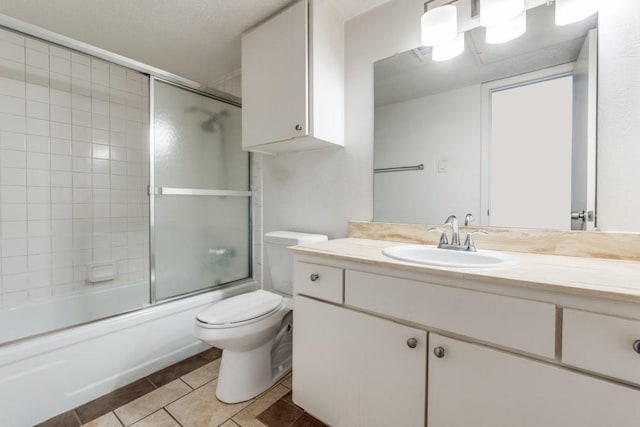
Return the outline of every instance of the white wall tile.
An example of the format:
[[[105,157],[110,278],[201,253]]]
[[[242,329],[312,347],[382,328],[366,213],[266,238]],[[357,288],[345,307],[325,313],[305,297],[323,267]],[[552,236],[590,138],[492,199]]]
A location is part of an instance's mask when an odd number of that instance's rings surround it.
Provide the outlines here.
[[[34,135],[48,137],[50,136],[50,122],[47,120],[43,120],[30,117],[26,117],[26,131],[27,135]]]
[[[63,171],[51,171],[51,185],[54,187],[72,187],[72,173]]]
[[[10,168],[4,167],[0,169],[0,182],[5,185],[12,186],[22,186],[26,185],[26,169]],[[3,217],[4,221],[8,219]]]
[[[24,81],[20,81],[4,77],[0,77],[0,94],[5,95],[23,98],[27,97],[26,96],[26,84]]]
[[[47,153],[27,152],[27,168],[32,169],[39,169],[46,170],[50,169],[50,155]]]
[[[71,72],[72,78],[76,79],[80,79],[88,81],[92,80],[91,79],[91,70],[89,66],[78,62],[76,62],[75,58],[72,58],[71,68]]]
[[[48,88],[50,85],[50,78],[49,71],[41,68],[29,65],[26,65],[25,70],[25,79],[27,83],[43,86]]]
[[[3,288],[3,303],[9,304],[10,302],[6,297],[10,294],[28,289],[28,277],[26,273],[20,274],[11,274],[2,276]]]
[[[15,261],[22,256],[27,255],[27,239],[3,239],[2,242],[3,267],[2,271],[6,274],[14,274],[22,271],[14,271],[9,268],[4,268],[4,260],[6,259]],[[24,260],[26,271],[26,256]]]
[[[92,131],[90,127],[74,125],[72,128],[72,137],[74,141],[91,142],[93,138],[91,137]],[[87,155],[90,156],[90,154]]]
[[[91,125],[91,115],[90,111],[84,111],[80,110],[72,109],[72,124],[77,126],[90,127]]]
[[[91,159],[92,158],[84,157],[73,157],[73,170],[74,172],[78,172],[91,173],[92,166]]]
[[[51,186],[51,175],[50,171],[46,170],[33,170],[27,169],[27,186]]]
[[[2,259],[2,267],[3,275],[11,275],[16,274],[23,273],[27,272],[27,256],[4,256]],[[25,248],[25,255],[26,253],[26,239],[20,239],[24,242]],[[3,243],[4,246],[4,240]]]
[[[45,120],[49,120],[49,104],[35,101],[26,101],[26,113],[28,117]]]
[[[33,39],[29,37],[26,37],[26,45],[27,49],[31,49],[39,52],[46,53],[48,54],[49,50],[49,44],[38,40]]]
[[[12,115],[24,115],[25,111],[25,99],[23,98],[16,97],[4,95],[0,95],[0,113]]]
[[[26,121],[25,117],[0,113],[0,131],[12,132],[19,133],[25,133],[26,127]]]
[[[93,130],[92,128],[92,142],[95,144],[107,145],[108,146],[110,142],[110,135],[109,131],[94,128]]]
[[[68,124],[70,124],[72,119],[71,112],[70,108],[54,105],[50,105],[50,120],[53,122],[58,122]]]
[[[71,108],[71,93],[65,91],[54,89],[50,89],[50,94],[51,104],[68,108]]]
[[[51,253],[51,238],[48,236],[43,236],[39,237],[30,237],[28,240],[28,251],[29,255],[42,254],[47,254]]]
[[[51,220],[32,220],[28,222],[28,237],[36,237],[51,236]]]
[[[6,150],[0,150],[0,167],[5,168],[26,168],[26,154],[24,151]]]
[[[91,85],[90,81],[76,77],[72,76],[71,81],[71,89],[72,93],[88,96],[92,95],[91,94]]]
[[[0,29],[0,40],[6,41],[24,47],[25,43],[25,38],[19,34],[11,31],[9,30]]]
[[[0,58],[0,68],[2,72],[3,77],[14,80],[19,81],[25,81],[25,73],[26,67],[24,63],[16,62],[2,58]]]
[[[50,164],[51,170],[66,171],[72,171],[72,157],[67,155],[56,155],[52,154],[50,160]],[[53,148],[53,140],[52,142],[52,150]]]
[[[96,112],[92,113],[92,127],[95,131],[95,129],[106,131],[109,131],[110,127],[110,123],[109,116],[107,116],[99,114],[95,114],[95,113]]]
[[[26,147],[27,151],[35,152],[48,153],[50,152],[50,139],[45,136],[31,135],[27,135],[26,140]]]
[[[63,75],[71,76],[71,63],[69,59],[51,55],[50,58],[50,71]]]
[[[56,203],[72,203],[72,189],[68,188],[52,187],[51,190],[51,202],[55,204]]]
[[[76,188],[91,188],[92,184],[92,177],[90,173],[73,173],[73,187]]]
[[[46,220],[51,219],[51,206],[53,205],[47,204],[31,204],[31,203],[26,206],[28,207],[27,218],[29,221]]]
[[[47,204],[51,202],[51,190],[49,186],[45,187],[37,187],[27,186],[27,199],[28,203],[38,203]]]
[[[26,98],[29,100],[48,103],[50,98],[49,98],[51,90],[48,87],[30,83],[26,83]]]
[[[17,133],[0,131],[0,148],[4,149],[17,150],[26,150],[26,135],[22,133]]]
[[[60,74],[61,73],[49,72],[49,87],[53,90],[59,90],[65,92],[71,92],[72,88],[71,83],[71,79],[70,75]]]
[[[27,238],[27,221],[9,221],[3,220],[1,223],[2,238],[8,239],[19,238]]]
[[[20,63],[25,63],[25,48],[17,44],[4,40],[0,40],[0,57],[3,58]]]

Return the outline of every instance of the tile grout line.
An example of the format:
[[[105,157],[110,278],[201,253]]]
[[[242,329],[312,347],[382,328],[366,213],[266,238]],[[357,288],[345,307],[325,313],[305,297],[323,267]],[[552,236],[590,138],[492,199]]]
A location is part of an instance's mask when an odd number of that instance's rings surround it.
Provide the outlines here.
[[[82,426],[84,424],[81,421],[79,416],[74,408],[73,410],[72,408],[72,412],[78,423],[78,426]]]
[[[119,416],[116,414],[115,409],[111,411],[114,415],[118,421],[122,426],[126,426],[126,424],[122,421],[124,420],[121,420]]]

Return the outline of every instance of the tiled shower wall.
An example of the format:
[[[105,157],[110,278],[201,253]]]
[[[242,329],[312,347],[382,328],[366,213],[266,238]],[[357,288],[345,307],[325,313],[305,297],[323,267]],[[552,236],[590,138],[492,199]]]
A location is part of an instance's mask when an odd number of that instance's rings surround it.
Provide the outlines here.
[[[147,191],[148,177],[148,122],[149,88],[147,76],[76,52],[0,29],[0,236],[1,240],[0,295],[2,304],[13,304],[133,282],[148,281],[148,231],[149,215]],[[98,282],[87,281],[90,266],[101,263],[114,263],[117,273],[113,280]]]

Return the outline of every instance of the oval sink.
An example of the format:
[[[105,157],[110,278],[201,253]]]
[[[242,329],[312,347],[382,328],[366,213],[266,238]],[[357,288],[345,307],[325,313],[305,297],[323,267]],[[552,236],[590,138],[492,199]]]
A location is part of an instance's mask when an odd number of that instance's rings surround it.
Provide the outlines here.
[[[454,267],[474,267],[478,268],[487,267],[503,267],[516,265],[519,261],[516,257],[496,251],[480,250],[476,252],[471,252],[437,248],[435,245],[405,245],[395,246],[383,249],[382,253],[388,257],[403,261],[437,266]]]

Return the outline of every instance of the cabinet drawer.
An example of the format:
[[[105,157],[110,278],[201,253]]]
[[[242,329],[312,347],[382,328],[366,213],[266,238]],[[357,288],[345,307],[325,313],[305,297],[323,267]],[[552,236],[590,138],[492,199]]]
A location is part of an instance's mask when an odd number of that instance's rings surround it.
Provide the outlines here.
[[[567,364],[628,381],[640,384],[640,355],[633,348],[634,342],[640,339],[640,321],[587,312],[571,309],[563,309],[563,336],[562,361]]]
[[[431,328],[443,330],[550,358],[555,357],[555,327],[556,313],[555,304],[519,299],[457,288],[348,270],[345,274],[345,304],[416,323]]]
[[[300,262],[294,263],[294,294],[301,294],[337,303],[343,303],[343,269],[315,264]]]

